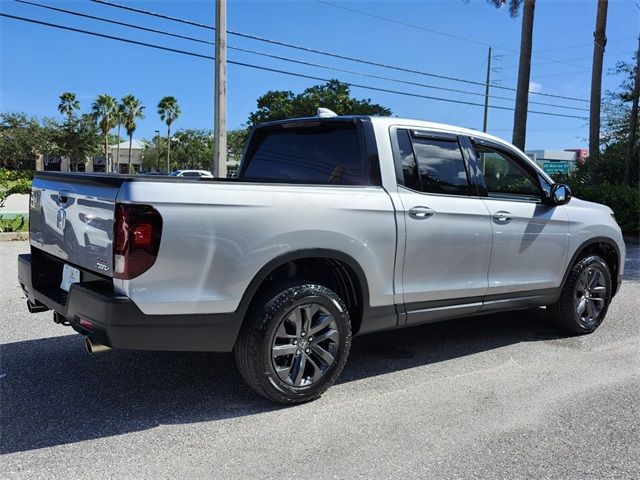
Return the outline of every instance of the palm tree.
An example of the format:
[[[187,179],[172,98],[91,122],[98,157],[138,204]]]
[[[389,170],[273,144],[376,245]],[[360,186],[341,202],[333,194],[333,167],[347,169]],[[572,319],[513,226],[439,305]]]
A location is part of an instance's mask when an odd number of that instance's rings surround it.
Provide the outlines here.
[[[521,5],[524,3],[522,24],[521,31],[521,39],[518,76],[514,116],[514,123],[512,143],[523,151],[525,147],[528,102],[531,62],[533,28],[535,4],[535,0],[486,0],[492,5],[498,8],[502,7],[508,3],[510,17],[515,18],[518,14]]]
[[[119,153],[121,140],[121,136],[120,131],[124,121],[124,107],[122,101],[117,105],[115,116],[116,121],[117,125],[117,134],[116,157],[116,166],[118,173],[120,172],[119,165]]]
[[[597,9],[596,28],[594,34],[594,43],[591,81],[589,139],[589,156],[593,159],[599,158],[600,140],[600,118],[601,98],[602,80],[603,60],[606,41],[606,25],[608,4],[608,0],[598,0]]]
[[[136,120],[145,118],[143,113],[144,107],[140,100],[132,95],[128,95],[122,98],[123,116],[123,124],[129,137],[128,169],[129,174],[133,173],[132,168],[132,138],[133,134],[136,129]]]
[[[108,159],[108,136],[109,132],[116,124],[117,102],[115,98],[107,94],[100,94],[92,104],[92,112],[101,130],[104,137],[104,150],[106,166],[106,171],[111,173],[112,167]]]
[[[165,121],[168,128],[167,133],[167,173],[170,173],[170,143],[171,145],[170,136],[171,126],[174,120],[178,118],[181,113],[181,110],[176,98],[172,96],[165,96],[160,101],[158,105],[158,113],[160,116],[161,120]]]
[[[69,92],[64,92],[59,96],[60,102],[58,106],[58,110],[62,115],[67,117],[67,121],[66,125],[67,135],[71,135],[72,125],[75,111],[80,109],[80,104],[76,97],[75,93]],[[72,171],[77,170],[77,159],[70,155],[71,164],[70,167]]]
[[[80,109],[80,105],[76,97],[75,93],[69,92],[65,92],[59,96],[60,102],[58,106],[58,111],[63,115],[67,117],[68,126],[70,125],[75,111]]]
[[[630,178],[630,168],[632,160],[633,152],[636,141],[636,137],[638,121],[638,112],[640,97],[640,34],[638,37],[638,49],[636,52],[636,56],[635,79],[633,84],[632,97],[632,106],[630,114],[629,129],[629,134],[625,154],[625,158],[623,174],[623,184],[629,184]]]

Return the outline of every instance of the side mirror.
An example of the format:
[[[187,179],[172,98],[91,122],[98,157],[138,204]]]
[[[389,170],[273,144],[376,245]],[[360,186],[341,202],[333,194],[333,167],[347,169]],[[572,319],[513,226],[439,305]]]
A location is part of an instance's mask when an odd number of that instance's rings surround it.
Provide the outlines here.
[[[572,192],[568,186],[563,184],[555,184],[552,186],[550,198],[552,204],[557,205],[562,205],[568,203],[572,196]]]

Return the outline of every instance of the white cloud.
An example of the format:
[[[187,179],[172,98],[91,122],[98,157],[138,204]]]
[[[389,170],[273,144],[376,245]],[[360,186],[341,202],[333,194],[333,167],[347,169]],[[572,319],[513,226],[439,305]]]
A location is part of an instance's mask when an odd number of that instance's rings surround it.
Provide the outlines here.
[[[542,85],[539,83],[534,82],[530,82],[529,85],[529,92],[532,93],[537,93],[541,91],[542,89]]]

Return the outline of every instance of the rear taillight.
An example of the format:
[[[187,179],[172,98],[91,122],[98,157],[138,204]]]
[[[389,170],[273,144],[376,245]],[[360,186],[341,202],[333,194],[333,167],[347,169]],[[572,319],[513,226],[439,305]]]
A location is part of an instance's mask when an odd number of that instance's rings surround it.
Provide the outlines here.
[[[115,278],[130,279],[137,277],[149,269],[155,262],[159,249],[162,231],[162,218],[158,211],[149,205],[117,204],[115,211],[115,220],[113,248],[113,270]]]

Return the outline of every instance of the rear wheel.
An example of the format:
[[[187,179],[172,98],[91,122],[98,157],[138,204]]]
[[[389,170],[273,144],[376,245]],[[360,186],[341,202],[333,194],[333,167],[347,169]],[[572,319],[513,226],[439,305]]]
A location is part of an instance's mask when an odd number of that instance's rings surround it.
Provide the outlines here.
[[[261,298],[251,310],[238,339],[235,350],[237,364],[244,379],[256,392],[274,401],[287,404],[300,403],[316,399],[333,384],[340,374],[346,362],[351,342],[351,328],[349,314],[344,304],[337,294],[323,286],[305,283],[273,290]]]
[[[606,263],[600,256],[591,255],[580,260],[572,267],[559,299],[556,303],[548,307],[551,317],[562,330],[570,334],[584,334],[593,332],[604,320],[611,298],[611,289],[612,283],[610,271]]]

